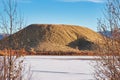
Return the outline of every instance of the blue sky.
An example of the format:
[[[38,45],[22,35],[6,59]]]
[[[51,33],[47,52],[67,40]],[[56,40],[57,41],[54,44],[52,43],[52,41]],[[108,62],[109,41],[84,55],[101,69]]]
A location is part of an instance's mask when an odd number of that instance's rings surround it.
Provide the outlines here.
[[[87,27],[92,29],[96,31],[97,23],[97,18],[103,17],[102,16],[102,11],[104,7],[104,2],[105,4],[104,0],[18,0],[20,9],[21,9],[22,13],[24,13],[24,16],[27,22],[27,25],[32,24],[37,24],[35,23],[40,24],[63,24],[78,25]]]

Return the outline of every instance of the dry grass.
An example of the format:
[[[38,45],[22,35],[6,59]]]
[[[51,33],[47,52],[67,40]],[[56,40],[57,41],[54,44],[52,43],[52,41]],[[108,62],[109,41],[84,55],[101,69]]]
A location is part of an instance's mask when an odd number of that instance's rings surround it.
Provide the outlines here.
[[[98,40],[100,40],[102,38],[101,35],[87,28],[79,26],[67,25],[44,24],[34,24],[30,25],[22,30],[12,35],[11,35],[13,40],[12,45],[15,45],[11,47],[16,50],[16,49],[20,49],[23,48],[27,51],[57,51],[75,51],[73,52],[79,51],[77,50],[81,48],[80,45],[81,47],[81,45],[79,41],[77,40],[82,39],[83,39],[87,42],[89,42],[93,44],[96,44]],[[9,37],[7,37],[0,41],[0,48],[3,49],[10,46],[8,43],[9,43]],[[73,44],[70,43],[75,43]],[[85,45],[87,45],[86,43]]]

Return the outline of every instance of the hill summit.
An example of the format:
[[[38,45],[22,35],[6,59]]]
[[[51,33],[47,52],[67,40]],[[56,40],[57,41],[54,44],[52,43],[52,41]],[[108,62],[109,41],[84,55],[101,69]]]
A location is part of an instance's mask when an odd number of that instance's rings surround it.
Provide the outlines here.
[[[14,49],[18,49],[23,48],[27,51],[46,52],[44,51],[72,51],[87,50],[91,50],[93,49],[93,45],[96,45],[98,39],[101,39],[101,35],[85,27],[70,25],[54,24],[32,24],[21,30],[5,38],[0,41],[0,48],[3,49],[9,47],[10,47]],[[11,43],[8,42],[11,40]]]

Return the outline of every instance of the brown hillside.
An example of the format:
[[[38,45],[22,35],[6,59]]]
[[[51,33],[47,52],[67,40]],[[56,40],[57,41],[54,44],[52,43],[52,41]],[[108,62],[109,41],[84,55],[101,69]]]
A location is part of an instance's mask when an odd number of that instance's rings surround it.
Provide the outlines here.
[[[16,33],[8,37],[1,40],[0,43],[0,48],[3,49],[12,46],[11,48],[16,49],[24,48],[25,50],[30,51],[48,51],[80,51],[77,49],[84,50],[91,50],[93,49],[93,45],[96,45],[96,41],[99,39],[101,39],[101,35],[87,28],[79,26],[67,25],[61,25],[45,24],[32,24]],[[9,44],[9,40],[13,41],[11,42],[13,43]]]

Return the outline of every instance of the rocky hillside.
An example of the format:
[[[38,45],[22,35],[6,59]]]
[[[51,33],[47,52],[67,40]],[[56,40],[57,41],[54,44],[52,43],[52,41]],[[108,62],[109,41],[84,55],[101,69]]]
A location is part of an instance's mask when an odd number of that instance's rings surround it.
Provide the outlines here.
[[[23,48],[27,51],[34,51],[38,52],[51,51],[71,51],[88,50],[92,50],[94,45],[96,45],[97,41],[101,39],[101,35],[87,28],[79,26],[69,25],[65,25],[49,24],[32,24],[23,29],[8,37],[1,40],[0,43],[0,48],[3,49],[9,47],[13,48],[14,49],[18,49]]]

